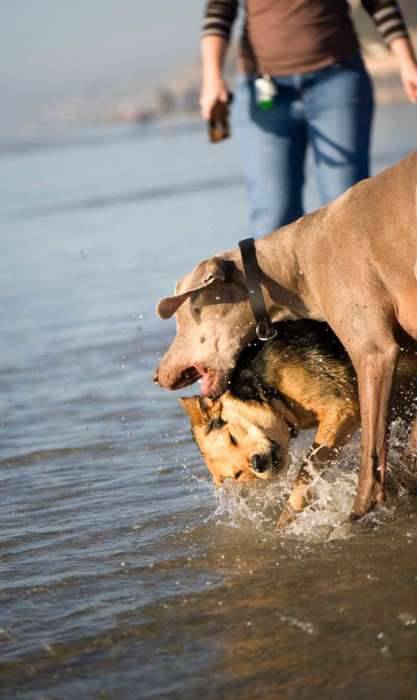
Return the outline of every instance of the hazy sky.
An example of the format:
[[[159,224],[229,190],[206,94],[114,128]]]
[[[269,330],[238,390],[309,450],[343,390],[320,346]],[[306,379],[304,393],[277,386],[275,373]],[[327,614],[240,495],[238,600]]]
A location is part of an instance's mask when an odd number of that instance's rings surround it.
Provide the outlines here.
[[[142,82],[145,90],[154,83],[158,84],[175,73],[177,69],[195,58],[198,54],[199,27],[205,0],[13,0],[2,3],[0,30],[1,59],[0,64],[0,87],[3,105],[7,103],[7,111],[21,110],[24,105],[34,104],[53,96],[77,94],[78,90],[93,85],[112,86],[121,81],[136,79]]]

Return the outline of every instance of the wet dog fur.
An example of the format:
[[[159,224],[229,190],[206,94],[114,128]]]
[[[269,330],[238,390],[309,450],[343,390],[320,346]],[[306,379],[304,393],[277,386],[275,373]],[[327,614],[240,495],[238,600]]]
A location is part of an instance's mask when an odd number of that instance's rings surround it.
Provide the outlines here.
[[[247,347],[241,355],[231,378],[229,389],[217,399],[196,396],[179,399],[189,417],[194,437],[215,483],[219,486],[227,477],[244,483],[257,478],[270,479],[287,467],[290,440],[301,429],[316,428],[313,445],[301,467],[287,506],[278,523],[282,526],[306,505],[311,477],[310,466],[320,468],[336,455],[339,448],[343,446],[360,426],[360,414],[356,374],[345,350],[327,324],[306,320],[280,323],[277,337],[265,343],[256,342]],[[397,368],[391,419],[400,417],[410,426],[416,414],[417,382],[417,344],[404,337],[398,340],[403,347]]]

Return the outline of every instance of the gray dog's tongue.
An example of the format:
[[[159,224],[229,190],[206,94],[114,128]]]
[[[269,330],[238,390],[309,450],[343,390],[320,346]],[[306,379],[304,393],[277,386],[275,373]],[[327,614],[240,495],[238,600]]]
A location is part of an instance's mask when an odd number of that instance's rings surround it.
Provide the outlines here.
[[[209,374],[208,373],[204,373],[199,381],[200,383],[200,387],[201,393],[203,396],[207,396],[210,394],[211,378]]]

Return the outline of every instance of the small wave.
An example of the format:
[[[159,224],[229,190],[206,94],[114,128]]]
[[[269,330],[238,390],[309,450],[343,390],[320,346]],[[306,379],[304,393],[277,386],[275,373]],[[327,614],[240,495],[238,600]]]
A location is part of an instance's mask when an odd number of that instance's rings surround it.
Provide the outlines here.
[[[242,187],[244,182],[241,176],[227,176],[186,182],[178,184],[174,183],[163,186],[157,186],[146,189],[92,197],[49,206],[39,206],[11,211],[7,212],[7,218],[14,219],[40,217],[61,214],[79,210],[92,209],[100,209],[108,207],[121,206],[128,204],[136,204],[154,200],[174,198],[212,191],[221,190],[228,188]]]
[[[99,454],[112,450],[113,446],[109,443],[99,443],[82,447],[60,448],[37,450],[14,456],[11,456],[0,460],[0,466],[27,466],[36,463],[88,454]]]

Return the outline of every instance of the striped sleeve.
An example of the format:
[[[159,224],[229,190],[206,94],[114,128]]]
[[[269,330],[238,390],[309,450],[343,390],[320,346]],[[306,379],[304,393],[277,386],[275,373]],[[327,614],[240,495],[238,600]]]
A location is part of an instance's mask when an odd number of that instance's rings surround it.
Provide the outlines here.
[[[362,0],[362,5],[371,17],[375,24],[384,41],[389,45],[395,38],[402,37],[407,37],[408,33],[402,13],[398,3],[394,0]]]
[[[202,36],[217,35],[229,40],[232,27],[238,11],[238,0],[208,0],[204,17],[202,28]]]

